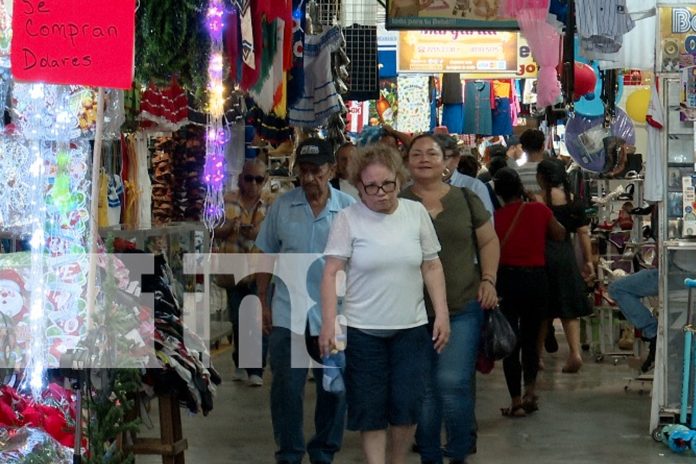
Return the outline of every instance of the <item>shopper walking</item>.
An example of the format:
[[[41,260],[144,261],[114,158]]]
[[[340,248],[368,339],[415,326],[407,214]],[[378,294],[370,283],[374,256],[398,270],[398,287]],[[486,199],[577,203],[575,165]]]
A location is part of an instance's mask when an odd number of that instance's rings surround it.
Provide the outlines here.
[[[261,195],[263,188],[267,181],[266,166],[259,158],[246,161],[238,178],[238,194],[226,201],[225,210],[226,221],[220,228],[215,230],[214,238],[222,240],[218,251],[224,253],[252,253],[256,247],[254,243],[267,210],[267,205]],[[261,338],[262,365],[244,369],[240,367],[239,356],[240,304],[246,296],[256,294],[256,278],[253,274],[240,279],[235,279],[235,276],[225,276],[218,281],[226,285],[229,316],[233,326],[233,339],[234,347],[232,355],[236,369],[233,379],[239,381],[247,377],[250,386],[263,386],[263,376],[267,353],[267,336]]]
[[[408,152],[408,166],[413,183],[401,193],[401,197],[421,202],[428,211],[441,245],[440,258],[444,271],[451,330],[450,342],[439,354],[433,349],[429,350],[425,399],[416,434],[416,441],[423,463],[443,463],[443,457],[450,458],[452,463],[463,463],[474,448],[476,439],[475,394],[476,386],[475,367],[484,311],[497,305],[496,280],[499,255],[499,242],[490,215],[477,195],[467,189],[449,185],[442,178],[447,169],[446,149],[439,144],[439,139],[429,135],[421,135],[414,139]],[[432,302],[426,294],[426,306],[430,319],[434,316]],[[441,444],[441,430],[444,422],[446,433],[444,449]]]
[[[518,341],[515,351],[503,361],[504,372],[511,401],[511,406],[502,409],[503,416],[522,417],[538,409],[536,392],[535,388],[539,359],[536,343],[541,322],[547,310],[548,284],[545,267],[545,248],[547,239],[560,240],[565,239],[565,229],[554,217],[551,210],[541,202],[528,201],[519,174],[506,166],[498,171],[494,179],[495,191],[506,204],[495,212],[495,228],[499,238],[501,253],[497,284],[498,293],[501,298],[501,308],[517,335]],[[521,377],[523,376],[525,391],[522,397]]]
[[[561,318],[569,349],[569,356],[561,372],[568,373],[577,373],[583,364],[580,343],[580,317],[586,316],[592,313],[592,308],[588,299],[586,280],[592,279],[594,275],[590,237],[589,223],[582,205],[574,202],[570,192],[570,186],[564,165],[560,160],[547,159],[540,162],[537,167],[537,181],[541,188],[543,201],[552,211],[555,217],[564,227],[568,234],[575,233],[581,246],[584,264],[581,271],[578,266],[570,234],[562,241],[547,240],[546,245],[546,265],[549,284],[548,320]],[[547,330],[553,330],[553,326],[544,321],[537,344],[539,353],[544,344]]]
[[[347,338],[345,379],[348,407],[348,430],[360,431],[365,460],[369,464],[383,464],[387,462],[387,446],[389,442],[390,464],[405,464],[422,406],[425,384],[425,374],[430,348],[441,352],[449,340],[450,328],[442,267],[438,254],[440,247],[431,220],[421,203],[396,197],[406,175],[399,154],[394,147],[379,144],[366,147],[360,152],[352,179],[358,187],[362,201],[340,212],[332,227],[325,253],[327,257],[322,286],[322,308],[324,320],[320,341],[321,353],[327,356],[335,345],[336,293],[336,278],[340,271],[346,271],[346,289],[344,299],[344,313],[347,323]],[[428,334],[423,287],[424,283],[430,295],[434,314],[432,338]]]
[[[303,400],[308,368],[292,368],[291,363],[291,344],[305,346],[305,334],[291,323],[292,319],[291,308],[289,291],[284,282],[275,279],[271,305],[268,304],[270,276],[263,274],[257,280],[259,295],[262,304],[264,332],[270,332],[269,343],[270,366],[273,376],[271,388],[271,414],[277,450],[275,456],[278,463],[301,463],[306,450],[312,463],[330,463],[341,446],[345,419],[345,395],[324,391],[321,381],[316,381],[315,434],[306,446],[303,429]],[[355,202],[354,198],[331,187],[328,181],[334,176],[335,160],[331,144],[323,139],[311,138],[301,142],[296,151],[296,161],[300,186],[276,199],[261,227],[256,244],[264,253],[323,253],[331,225],[340,211]],[[318,302],[323,266],[312,266],[307,277],[307,292]],[[308,337],[315,343],[321,327],[321,315],[318,307],[308,313]],[[322,369],[314,368],[314,379],[322,379]]]

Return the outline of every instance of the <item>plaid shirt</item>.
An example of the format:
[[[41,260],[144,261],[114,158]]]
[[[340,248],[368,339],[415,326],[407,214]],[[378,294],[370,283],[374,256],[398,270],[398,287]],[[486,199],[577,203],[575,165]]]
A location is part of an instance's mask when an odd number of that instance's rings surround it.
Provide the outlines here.
[[[266,216],[268,205],[261,198],[252,209],[246,209],[242,204],[240,198],[236,197],[226,202],[225,210],[226,216],[226,221],[232,221],[239,217],[240,224],[250,224],[255,226],[259,226]],[[249,253],[255,251],[255,244],[253,239],[248,239],[241,234],[237,234],[231,233],[226,239],[222,240],[219,246],[219,251],[225,253]]]

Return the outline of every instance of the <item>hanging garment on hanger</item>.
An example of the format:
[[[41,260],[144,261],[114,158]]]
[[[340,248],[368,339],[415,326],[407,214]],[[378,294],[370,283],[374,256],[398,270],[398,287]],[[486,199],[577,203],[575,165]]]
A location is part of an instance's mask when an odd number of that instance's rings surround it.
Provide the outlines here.
[[[303,49],[304,51],[305,4],[304,0],[293,0],[292,5],[293,14],[292,17],[292,36],[290,44],[291,56],[291,60],[287,83],[287,106],[290,107],[296,104],[297,100],[301,97],[304,89],[304,70]]]
[[[589,59],[595,59],[594,53],[616,53],[622,48],[624,34],[634,28],[635,24],[628,11],[625,0],[576,0],[576,8],[577,30],[580,37],[583,56]]]
[[[256,69],[256,59],[255,55],[257,45],[255,45],[256,41],[258,38],[254,31],[254,23],[252,17],[252,0],[235,0],[236,6],[240,16],[242,45],[242,58],[245,65],[252,69]]]
[[[442,105],[442,125],[447,127],[449,133],[454,134],[460,134],[464,132],[464,103],[451,103]]]
[[[648,138],[648,150],[645,170],[644,193],[644,200],[654,202],[661,202],[664,196],[664,180],[665,176],[664,172],[662,135],[665,122],[663,109],[660,96],[655,82],[653,82],[651,88],[651,97],[646,117]]]
[[[630,69],[653,70],[655,63],[655,53],[645,52],[654,48],[657,28],[656,0],[627,0],[626,5],[631,17],[635,23],[635,27],[624,35],[621,49],[617,52],[612,54],[596,54],[595,56],[601,69]]]
[[[98,226],[101,228],[109,226],[108,207],[108,186],[109,178],[105,170],[102,167],[99,177],[99,184],[98,211]]]
[[[443,104],[459,104],[463,103],[463,88],[460,74],[456,73],[444,73],[442,79],[441,100]]]
[[[493,93],[496,98],[511,98],[512,94],[512,85],[510,80],[492,80],[493,88]]]
[[[512,124],[511,103],[510,98],[504,97],[506,98],[495,98],[495,107],[492,111],[491,115],[492,119],[492,134],[497,135],[503,135],[505,136],[512,135]]]
[[[243,63],[242,53],[240,51],[242,43],[241,29],[239,11],[237,8],[229,8],[225,15],[224,22],[225,25],[223,41],[227,58],[228,57],[230,66],[229,75],[230,80],[234,83],[240,82],[241,78],[241,71]]]
[[[334,83],[331,66],[331,53],[338,50],[343,40],[340,27],[335,26],[325,30],[321,35],[306,35],[304,50],[304,74],[305,78],[303,95],[294,106],[290,107],[288,115],[289,123],[294,126],[314,128],[324,124],[331,115],[341,110],[342,106],[341,99]]]
[[[264,45],[261,56],[261,68],[259,78],[254,86],[250,89],[249,93],[256,103],[259,108],[266,113],[271,113],[275,104],[276,92],[276,88],[282,84],[283,72],[282,68],[284,24],[282,20],[278,19],[270,23],[263,21],[262,26]]]
[[[399,131],[416,133],[428,131],[430,124],[430,116],[428,112],[423,110],[428,106],[429,97],[428,92],[428,76],[409,75],[405,74],[397,77],[397,83],[399,102],[399,110],[396,121],[396,126]]]
[[[486,135],[492,135],[492,115],[491,92],[491,86],[489,82],[485,81],[467,81],[465,85],[464,114],[464,133]]]
[[[432,131],[436,127],[440,125],[439,121],[438,104],[438,91],[436,83],[437,81],[435,77],[431,76],[428,83],[429,87],[430,109],[430,130]]]
[[[243,57],[242,76],[240,83],[240,88],[244,91],[248,91],[251,87],[255,85],[259,78],[261,65],[261,52],[263,48],[262,23],[263,19],[258,10],[258,5],[256,1],[246,0],[236,0],[240,3],[248,3],[248,13],[243,12],[242,8],[239,8],[241,21],[242,33],[242,53]],[[251,26],[246,25],[246,21],[251,21]],[[250,20],[245,19],[249,15]]]

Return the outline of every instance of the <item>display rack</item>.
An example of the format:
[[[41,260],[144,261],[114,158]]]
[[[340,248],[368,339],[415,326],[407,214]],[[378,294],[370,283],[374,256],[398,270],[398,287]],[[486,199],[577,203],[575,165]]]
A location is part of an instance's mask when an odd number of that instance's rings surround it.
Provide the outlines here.
[[[678,196],[674,194],[677,188],[675,182],[670,183],[673,172],[681,172],[680,176],[694,172],[694,123],[680,121],[681,82],[678,74],[661,74],[660,79],[663,103],[667,117],[667,123],[664,129],[663,146],[664,157],[663,163],[667,168],[664,174],[665,191],[661,208],[659,208],[660,238],[660,302],[654,382],[651,410],[650,431],[656,430],[659,425],[676,422],[679,414],[680,387],[682,377],[683,327],[686,323],[687,305],[687,292],[683,284],[684,278],[696,276],[696,242],[691,238],[682,238],[680,214],[682,204]]]
[[[603,301],[595,301],[593,316],[583,318],[586,344],[590,346],[592,354],[596,362],[600,362],[610,357],[616,365],[621,358],[637,356],[641,348],[639,343],[634,343],[632,350],[617,349],[616,343],[621,333],[621,328],[628,328],[628,322],[624,321],[617,306],[607,304]],[[643,203],[643,178],[626,178],[607,179],[601,178],[590,179],[593,190],[593,199],[598,206],[597,215],[599,223],[612,222],[625,202],[631,202],[635,207]],[[632,215],[633,225],[629,230],[612,229],[593,233],[593,240],[606,242],[606,250],[599,257],[613,270],[617,268],[630,272],[634,271],[634,256],[641,246],[648,244],[643,238],[643,221],[641,216]],[[603,201],[600,205],[598,201],[620,187],[627,189],[628,185],[633,185],[633,192],[630,198],[616,198]],[[601,265],[597,271],[598,281],[606,289],[611,281],[610,277]],[[623,242],[622,250],[614,252],[611,245],[612,236],[620,235]]]
[[[133,230],[121,230],[120,226],[109,227],[100,229],[100,236],[105,237],[120,238],[130,241],[139,249],[155,254],[164,253],[173,272],[175,293],[182,303],[186,326],[213,345],[224,338],[232,336],[232,325],[225,316],[225,308],[211,306],[212,280],[209,275],[198,276],[184,273],[182,257],[186,254],[204,254],[210,251],[210,239],[208,231],[202,223],[185,222],[187,223],[172,223],[168,225],[149,229]]]

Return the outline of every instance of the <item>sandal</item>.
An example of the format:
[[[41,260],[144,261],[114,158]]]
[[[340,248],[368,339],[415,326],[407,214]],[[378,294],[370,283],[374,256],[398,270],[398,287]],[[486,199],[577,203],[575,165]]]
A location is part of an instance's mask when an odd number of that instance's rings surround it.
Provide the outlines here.
[[[527,396],[526,394],[523,398],[521,406],[527,414],[535,412],[539,409],[538,404],[538,395],[533,395]]]
[[[526,417],[527,413],[522,403],[520,405],[508,407],[509,408],[501,408],[501,414],[505,417],[515,418],[519,418]]]

